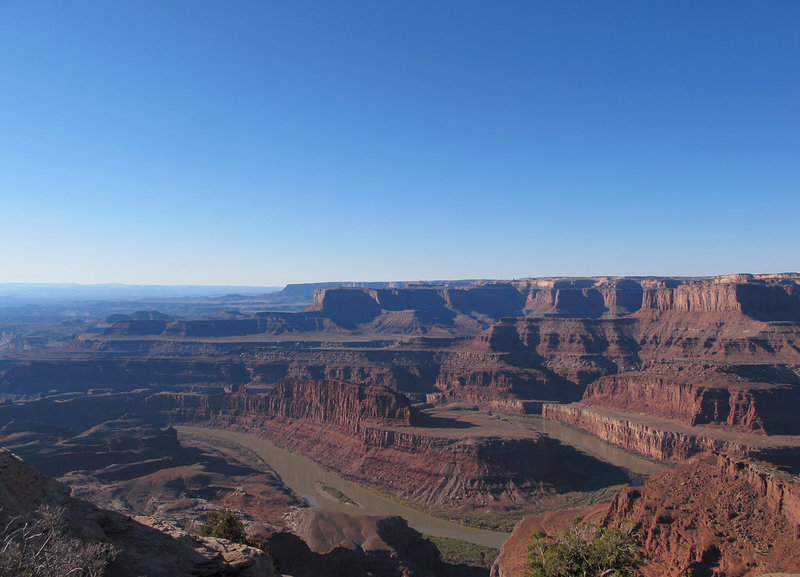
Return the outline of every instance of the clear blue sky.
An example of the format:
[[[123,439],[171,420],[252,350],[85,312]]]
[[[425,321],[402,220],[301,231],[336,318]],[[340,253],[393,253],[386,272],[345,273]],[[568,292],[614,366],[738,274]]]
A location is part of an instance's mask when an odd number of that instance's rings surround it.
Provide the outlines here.
[[[618,274],[694,275],[799,270],[800,261],[800,2],[750,1],[374,1],[53,1],[0,1],[0,282],[98,282],[274,285],[321,280],[391,280]]]

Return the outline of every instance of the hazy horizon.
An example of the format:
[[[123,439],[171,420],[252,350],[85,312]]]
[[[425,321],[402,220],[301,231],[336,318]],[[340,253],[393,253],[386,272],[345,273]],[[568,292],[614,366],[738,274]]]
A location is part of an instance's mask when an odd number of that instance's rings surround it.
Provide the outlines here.
[[[177,0],[170,2],[0,2],[0,64],[5,73],[0,112],[0,282],[168,285],[279,286],[336,279],[369,282],[435,279],[504,279],[551,276],[699,276],[800,270],[800,106],[800,33],[800,4],[793,2],[589,2],[423,3],[214,2]]]

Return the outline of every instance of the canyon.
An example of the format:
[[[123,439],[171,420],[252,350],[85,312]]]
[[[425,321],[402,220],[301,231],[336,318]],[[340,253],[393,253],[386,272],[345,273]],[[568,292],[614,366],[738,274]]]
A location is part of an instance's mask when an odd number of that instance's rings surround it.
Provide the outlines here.
[[[540,278],[503,281],[297,284],[267,295],[221,297],[195,302],[158,302],[159,308],[115,309],[108,317],[34,323],[0,319],[0,440],[36,466],[107,504],[145,486],[137,480],[188,464],[171,424],[223,429],[260,437],[304,456],[347,479],[434,514],[479,526],[507,529],[524,516],[610,502],[622,485],[641,480],[630,471],[532,426],[533,419],[562,423],[649,459],[703,469],[693,490],[719,479],[702,467],[745,471],[757,461],[779,468],[787,488],[800,466],[800,274],[788,273],[697,278],[667,277]],[[303,503],[264,477],[248,496],[217,495],[286,530],[283,515]],[[726,560],[726,575],[748,573],[755,548],[740,554],[715,543]],[[699,533],[679,533],[700,557],[671,558],[652,567],[700,563],[707,544]],[[614,515],[645,516],[644,509],[622,509],[619,496]],[[280,506],[257,513],[256,501],[272,499]],[[172,481],[207,473],[175,469]],[[647,537],[645,546],[659,551],[658,539]],[[191,483],[170,498],[184,498]],[[215,448],[205,445],[202,450],[209,459]],[[84,461],[85,474],[70,465]]]

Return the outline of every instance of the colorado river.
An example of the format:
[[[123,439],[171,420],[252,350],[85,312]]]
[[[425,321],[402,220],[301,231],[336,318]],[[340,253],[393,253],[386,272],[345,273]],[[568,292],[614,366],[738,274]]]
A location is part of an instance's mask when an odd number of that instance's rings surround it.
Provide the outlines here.
[[[529,425],[532,429],[543,432],[550,437],[627,471],[632,480],[640,481],[663,471],[671,469],[673,465],[648,459],[619,447],[590,434],[556,421],[543,418],[537,415],[503,415],[507,419]]]
[[[437,518],[377,494],[365,488],[344,479],[335,473],[322,468],[309,459],[281,448],[269,441],[254,435],[226,430],[191,426],[177,425],[178,433],[204,440],[210,444],[216,439],[232,442],[255,453],[268,464],[281,478],[284,484],[300,495],[313,506],[355,514],[383,515],[400,516],[406,519],[410,526],[424,534],[462,539],[473,543],[499,548],[508,537],[508,533],[477,529]],[[360,506],[349,505],[323,495],[319,489],[322,486],[332,487],[356,502]]]

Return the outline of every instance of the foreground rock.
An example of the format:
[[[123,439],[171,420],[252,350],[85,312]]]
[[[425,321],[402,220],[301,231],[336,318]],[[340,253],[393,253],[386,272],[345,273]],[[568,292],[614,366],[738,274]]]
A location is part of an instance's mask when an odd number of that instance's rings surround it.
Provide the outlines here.
[[[698,577],[716,574],[734,577],[774,572],[800,573],[800,479],[764,464],[723,456],[710,455],[700,457],[669,473],[659,475],[648,480],[643,488],[624,489],[611,505],[605,520],[609,524],[625,517],[640,526],[643,547],[648,559],[643,569],[645,577],[690,575]]]
[[[516,525],[512,534],[502,547],[499,555],[491,569],[491,577],[521,577],[525,575],[531,534],[537,531],[543,531],[549,534],[554,534],[568,527],[576,516],[591,522],[601,522],[608,511],[609,504],[605,504],[549,512],[539,515],[531,515],[526,517]]]
[[[436,546],[422,537],[420,533],[410,528],[405,520],[399,517],[379,517],[363,515],[349,515],[344,513],[312,509],[298,510],[293,518],[292,533],[285,532],[268,535],[265,539],[280,569],[296,577],[361,577],[376,576],[433,577],[447,574],[448,567],[441,562]]]
[[[706,453],[671,471],[654,476],[641,487],[627,487],[609,505],[548,513],[544,515],[527,517],[516,526],[512,535],[504,545],[492,571],[493,577],[524,577],[531,533],[539,529],[552,534],[567,527],[575,515],[606,525],[634,526],[635,534],[642,547],[643,559],[640,569],[642,577],[696,577],[711,576],[740,577],[770,574],[796,574],[800,572],[800,478],[764,464]]]
[[[0,522],[11,531],[31,520],[36,510],[57,511],[58,522],[66,525],[65,539],[87,546],[97,543],[106,543],[112,552],[106,574],[118,577],[163,576],[190,577],[270,577],[275,575],[272,558],[261,550],[213,538],[194,538],[179,530],[150,518],[133,518],[98,508],[69,496],[69,488],[43,476],[6,449],[0,449]]]

